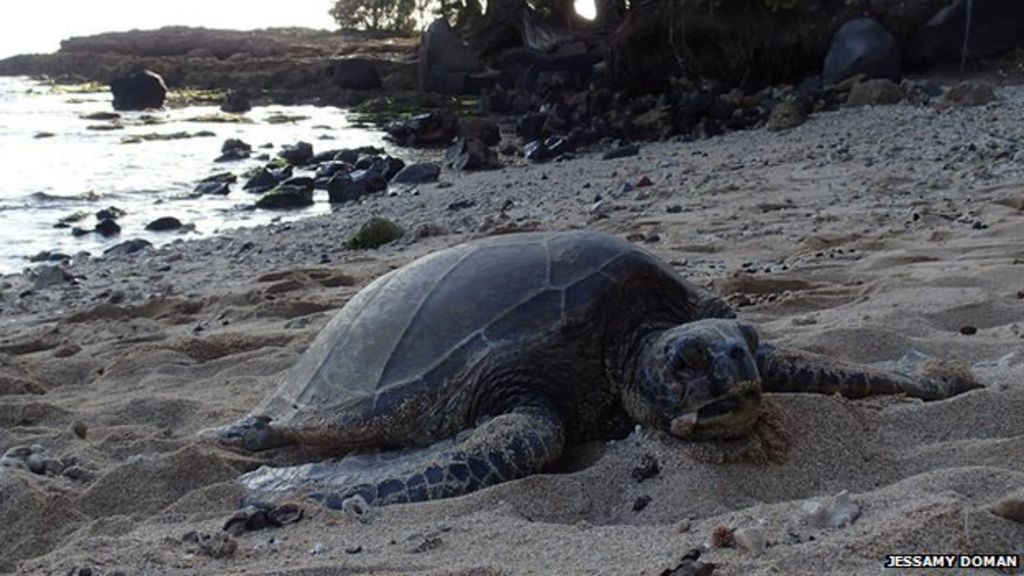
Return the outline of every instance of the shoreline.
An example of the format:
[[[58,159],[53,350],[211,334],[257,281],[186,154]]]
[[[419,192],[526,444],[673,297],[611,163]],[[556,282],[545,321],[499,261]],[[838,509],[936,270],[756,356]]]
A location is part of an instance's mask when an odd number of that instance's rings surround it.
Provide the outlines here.
[[[658,573],[675,568],[684,554],[709,542],[716,527],[761,529],[770,543],[761,555],[730,547],[705,548],[700,559],[718,565],[715,574],[878,574],[887,553],[1023,553],[1024,525],[995,516],[988,509],[1006,495],[1024,496],[1024,458],[1019,457],[1020,414],[1024,412],[1024,247],[1024,134],[1016,121],[1024,111],[1024,87],[1001,87],[996,102],[973,108],[901,105],[845,109],[812,115],[800,126],[780,132],[750,130],[697,141],[644,143],[638,156],[608,161],[592,154],[557,163],[517,165],[494,171],[444,174],[451,186],[420,185],[418,195],[373,196],[328,214],[183,242],[122,257],[75,262],[67,268],[77,281],[35,290],[23,274],[0,276],[0,447],[36,444],[82,471],[78,477],[0,468],[9,524],[0,530],[11,554],[0,569],[59,574],[87,567],[102,573],[324,573],[342,568],[395,574]],[[185,537],[189,531],[216,535],[234,509],[239,490],[231,480],[255,462],[196,443],[195,432],[239,417],[260,400],[339,306],[374,278],[417,257],[479,235],[516,230],[553,230],[585,226],[627,237],[665,259],[688,278],[725,296],[768,340],[859,362],[893,361],[911,349],[967,362],[987,388],[933,404],[892,397],[853,401],[813,395],[769,396],[766,415],[751,437],[731,444],[688,444],[645,433],[577,450],[561,469],[450,500],[383,508],[368,525],[302,501],[307,516],[293,525],[235,536],[233,553],[218,558]],[[862,516],[846,528],[819,528],[806,524],[803,507],[846,490],[860,506]],[[406,238],[374,250],[348,250],[343,242],[372,216],[385,216],[407,229]],[[648,453],[660,461],[661,474],[640,484],[629,472]],[[643,495],[652,505],[633,510]]]

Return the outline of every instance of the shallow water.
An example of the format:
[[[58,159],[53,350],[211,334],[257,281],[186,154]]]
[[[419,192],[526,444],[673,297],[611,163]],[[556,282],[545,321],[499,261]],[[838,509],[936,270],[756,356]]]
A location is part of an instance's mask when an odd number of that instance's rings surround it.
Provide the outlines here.
[[[73,255],[85,249],[94,255],[128,238],[144,238],[158,245],[182,238],[205,236],[234,228],[268,223],[275,218],[294,219],[331,211],[324,192],[317,191],[313,207],[285,212],[247,210],[257,197],[241,189],[244,171],[267,162],[253,159],[227,163],[214,163],[225,138],[240,138],[254,147],[253,156],[268,152],[272,158],[282,146],[304,140],[313,144],[315,152],[368,145],[384,146],[382,132],[352,125],[345,110],[307,106],[259,106],[244,115],[252,124],[201,123],[190,119],[219,112],[216,106],[192,106],[155,111],[121,113],[123,129],[104,131],[87,128],[112,122],[81,118],[86,114],[112,111],[109,93],[63,93],[24,78],[0,78],[0,220],[0,273],[16,272],[29,265],[28,257],[47,249]],[[80,211],[90,215],[73,226],[90,229],[95,225],[94,212],[114,205],[127,213],[118,220],[122,234],[108,239],[95,234],[74,238],[69,228],[54,228],[59,219]],[[240,177],[227,196],[190,197],[196,182],[208,175],[229,170]],[[144,225],[161,216],[173,216],[195,229],[183,232],[147,232]],[[124,139],[153,134],[194,133],[212,131],[214,136],[124,143]],[[276,114],[305,117],[295,121],[271,124],[266,119]],[[54,133],[52,137],[38,138],[40,132]]]

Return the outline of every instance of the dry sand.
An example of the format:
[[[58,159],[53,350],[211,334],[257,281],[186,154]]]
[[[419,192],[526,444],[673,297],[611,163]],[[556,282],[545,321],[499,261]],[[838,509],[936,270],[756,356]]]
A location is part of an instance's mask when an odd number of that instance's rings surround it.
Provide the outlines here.
[[[716,574],[879,574],[885,553],[1024,553],[1024,525],[995,516],[988,507],[1008,494],[1024,495],[1024,118],[1024,88],[1008,87],[988,106],[964,109],[902,105],[819,114],[787,133],[745,132],[699,142],[647,144],[639,157],[606,162],[589,156],[558,164],[510,167],[498,172],[443,176],[453,187],[424,186],[418,195],[376,198],[325,217],[244,231],[119,258],[75,263],[79,285],[45,288],[20,298],[30,281],[22,276],[3,277],[0,319],[0,449],[35,443],[74,468],[54,476],[0,467],[0,571],[63,575],[88,566],[94,574],[409,574],[658,574],[677,565],[686,551],[707,544],[715,527],[762,528],[770,545],[761,556],[737,548],[711,548],[700,559],[717,564]],[[652,433],[573,451],[559,470],[446,501],[383,508],[368,525],[305,501],[306,518],[296,524],[240,535],[233,556],[213,559],[182,538],[192,530],[216,535],[241,495],[232,479],[258,463],[196,442],[196,431],[235,420],[259,402],[336,309],[370,280],[425,253],[498,229],[561,229],[586,226],[638,239],[690,278],[727,296],[767,339],[861,362],[892,361],[911,349],[967,362],[986,387],[940,403],[884,397],[857,401],[813,395],[773,395],[752,437],[728,444],[688,444]],[[413,231],[428,223],[435,233],[362,253],[341,246],[355,226],[375,214],[388,215]],[[861,508],[860,518],[846,528],[818,528],[805,522],[804,506],[846,490]],[[640,483],[630,473],[645,454],[655,456],[662,472]],[[619,194],[621,185],[644,176],[655,185]],[[596,194],[608,218],[594,220]],[[448,210],[458,200],[473,200],[475,207]],[[640,496],[651,497],[645,509],[633,511]]]

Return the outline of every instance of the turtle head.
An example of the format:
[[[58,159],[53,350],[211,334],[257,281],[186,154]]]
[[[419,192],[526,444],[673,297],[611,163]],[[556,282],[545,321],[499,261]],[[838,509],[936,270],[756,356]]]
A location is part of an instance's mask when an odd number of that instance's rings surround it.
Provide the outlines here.
[[[761,382],[755,359],[759,336],[751,325],[727,319],[704,319],[673,328],[649,339],[643,347],[632,382],[625,387],[623,402],[628,412],[637,421],[645,425],[669,431],[677,437],[698,439],[735,437],[747,432],[757,419],[761,395]]]

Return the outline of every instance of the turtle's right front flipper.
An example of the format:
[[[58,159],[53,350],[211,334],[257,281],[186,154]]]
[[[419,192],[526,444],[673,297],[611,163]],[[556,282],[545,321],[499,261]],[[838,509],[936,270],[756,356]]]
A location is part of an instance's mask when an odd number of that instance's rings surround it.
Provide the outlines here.
[[[564,442],[563,424],[551,409],[540,407],[524,407],[496,417],[482,424],[463,440],[439,442],[425,448],[370,455],[359,455],[338,460],[283,468],[262,468],[241,477],[240,481],[255,497],[282,490],[304,492],[334,508],[339,508],[346,499],[359,494],[368,504],[376,506],[436,499],[461,495],[489,486],[535,473],[560,456]]]
[[[866,365],[841,361],[803,351],[781,349],[762,344],[757,351],[756,359],[762,382],[762,389],[767,392],[804,392],[840,395],[851,398],[860,398],[869,396],[903,394],[925,400],[937,400],[951,397],[969,390],[982,387],[974,378],[966,367],[958,363],[944,361],[915,352],[909,353],[900,360],[892,371]]]

